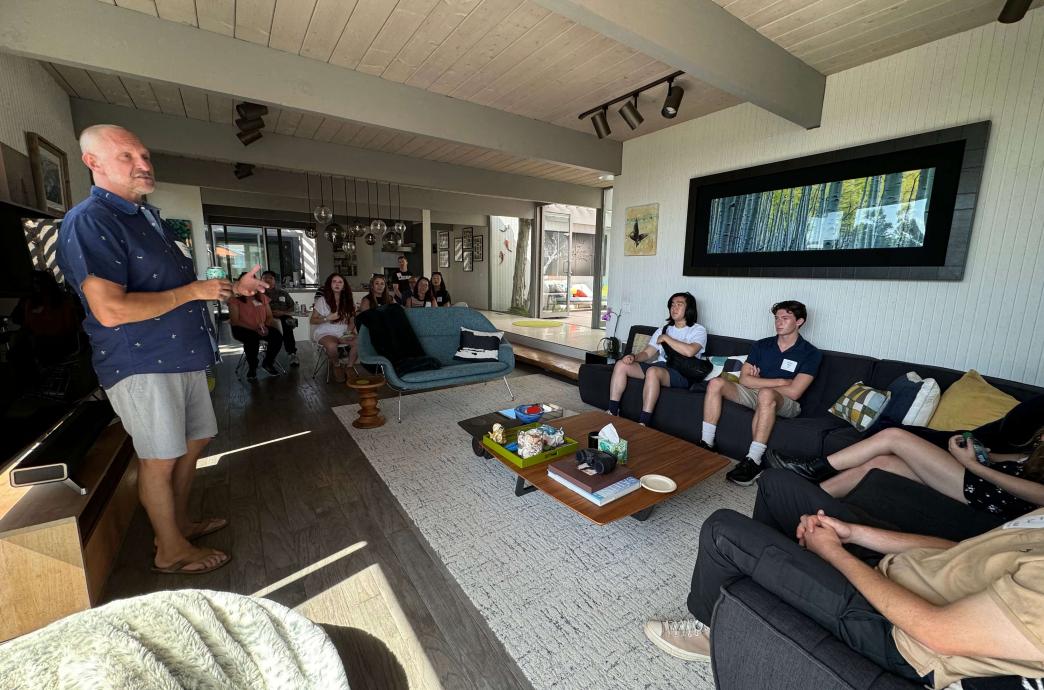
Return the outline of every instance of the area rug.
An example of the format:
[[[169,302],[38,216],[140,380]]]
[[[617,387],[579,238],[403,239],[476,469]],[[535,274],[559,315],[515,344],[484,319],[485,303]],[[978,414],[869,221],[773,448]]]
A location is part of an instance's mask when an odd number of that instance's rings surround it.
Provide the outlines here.
[[[756,490],[727,484],[723,470],[685,493],[660,504],[646,522],[626,519],[598,527],[540,492],[514,497],[514,474],[495,460],[477,458],[470,451],[470,438],[456,422],[526,401],[552,402],[579,413],[593,409],[580,401],[577,387],[539,374],[509,379],[518,399],[511,402],[502,380],[403,397],[403,423],[390,422],[379,429],[361,430],[351,427],[358,405],[339,406],[334,412],[535,688],[658,688],[714,688],[710,665],[684,662],[660,653],[643,635],[642,624],[647,618],[684,616],[701,523],[715,510],[726,506],[750,515]]]
[[[519,320],[511,322],[513,326],[535,328],[544,328],[559,327],[564,325],[564,321],[541,319],[536,319],[532,320]]]

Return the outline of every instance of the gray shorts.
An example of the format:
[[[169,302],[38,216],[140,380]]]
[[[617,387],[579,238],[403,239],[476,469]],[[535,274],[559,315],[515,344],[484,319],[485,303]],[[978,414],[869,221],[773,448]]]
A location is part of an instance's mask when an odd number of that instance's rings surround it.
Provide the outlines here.
[[[732,382],[738,394],[739,404],[751,409],[756,409],[758,405],[758,391],[747,387],[737,382]],[[778,397],[783,401],[777,406],[776,415],[783,418],[792,418],[798,416],[801,410],[800,404],[793,400],[781,395]]]
[[[121,380],[105,391],[109,400],[131,438],[138,457],[145,459],[176,459],[187,452],[187,441],[217,436],[217,424],[204,370],[185,373],[153,373],[132,375]]]

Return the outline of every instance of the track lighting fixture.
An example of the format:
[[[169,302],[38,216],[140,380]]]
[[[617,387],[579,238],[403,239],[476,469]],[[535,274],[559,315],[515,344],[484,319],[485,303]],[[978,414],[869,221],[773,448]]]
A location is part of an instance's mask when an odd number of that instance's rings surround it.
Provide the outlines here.
[[[234,167],[234,174],[236,178],[241,180],[249,177],[253,175],[254,165],[245,163],[236,163]]]
[[[249,102],[243,102],[236,105],[236,110],[241,118],[252,119],[263,117],[268,114],[268,109],[265,105]]]
[[[591,119],[592,124],[599,139],[603,139],[611,134],[611,130],[608,124],[607,117],[607,110],[604,108],[594,114]]]
[[[240,131],[250,131],[259,130],[265,127],[265,121],[259,117],[257,118],[239,118],[235,120],[235,124]]]
[[[621,116],[633,131],[645,120],[637,108],[638,97],[637,93],[633,95],[633,100],[625,101],[624,105],[618,111]]]
[[[248,146],[263,138],[262,132],[259,130],[253,130],[251,131],[245,131],[237,132],[236,136],[244,146]]]
[[[590,116],[592,125],[599,139],[605,138],[611,134],[611,130],[607,117],[609,107],[622,102],[624,104],[617,110],[631,130],[635,130],[642,124],[644,118],[638,109],[638,98],[641,93],[661,84],[668,84],[668,93],[661,114],[666,118],[670,119],[676,116],[684,92],[680,85],[674,84],[674,80],[685,73],[678,71],[645,85],[622,96],[613,99],[588,110],[578,115],[578,119],[586,119]],[[1013,2],[1018,2],[1023,0],[1009,0]]]
[[[1020,21],[1026,14],[1031,4],[1031,0],[1007,0],[998,17],[998,22],[1008,24]]]
[[[669,119],[673,119],[677,115],[684,93],[683,88],[679,85],[674,84],[672,79],[669,83],[668,91],[661,111],[662,116]]]

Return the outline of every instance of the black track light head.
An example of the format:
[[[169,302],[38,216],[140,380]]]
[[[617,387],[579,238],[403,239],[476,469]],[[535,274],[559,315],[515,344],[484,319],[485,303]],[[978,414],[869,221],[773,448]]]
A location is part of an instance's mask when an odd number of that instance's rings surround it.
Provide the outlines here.
[[[262,117],[268,114],[268,109],[265,105],[249,102],[243,102],[236,105],[236,109],[240,117],[250,119]]]
[[[234,169],[234,174],[236,178],[241,180],[252,176],[254,168],[254,164],[240,163],[236,163]]]
[[[683,88],[679,85],[674,84],[673,80],[669,83],[669,87],[661,112],[663,117],[669,119],[673,119],[678,113],[684,93]]]
[[[236,135],[244,146],[248,146],[262,138],[263,136],[261,130],[253,130],[251,131],[245,131],[237,132]]]
[[[998,18],[998,22],[1008,24],[1017,22],[1024,18],[1031,4],[1031,0],[1007,0]]]
[[[645,120],[637,108],[637,94],[635,94],[632,100],[626,101],[623,106],[619,109],[619,113],[629,127],[634,131]]]
[[[236,126],[242,131],[252,131],[259,130],[265,127],[265,123],[263,119],[259,117],[255,118],[239,118],[235,120]]]
[[[598,138],[603,139],[610,135],[611,131],[607,119],[607,110],[604,109],[597,112],[592,116],[591,120]]]

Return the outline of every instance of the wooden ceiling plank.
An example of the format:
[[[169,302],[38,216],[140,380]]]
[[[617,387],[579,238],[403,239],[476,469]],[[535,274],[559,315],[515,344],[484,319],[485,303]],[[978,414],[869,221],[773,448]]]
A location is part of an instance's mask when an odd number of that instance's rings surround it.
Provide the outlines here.
[[[434,140],[429,137],[419,135],[413,137],[410,141],[403,145],[398,152],[400,155],[415,156],[417,151],[429,143]]]
[[[150,86],[155,99],[163,113],[183,117],[187,117],[186,112],[179,88],[175,85],[157,82],[151,82]]]
[[[413,134],[406,132],[394,132],[387,142],[380,147],[380,150],[392,153],[396,153],[401,150],[403,146],[407,144],[414,138]]]
[[[485,0],[474,11],[470,12],[442,43],[429,55],[405,82],[409,85],[426,89],[483,37],[487,34],[521,4],[520,0]]]
[[[117,0],[116,5],[122,8],[136,11],[156,17],[158,14],[154,0]]]
[[[196,11],[199,28],[228,36],[235,36],[236,8],[236,0],[196,0]]]
[[[319,0],[316,4],[306,31],[300,51],[301,56],[312,58],[325,62],[330,61],[335,48],[342,36],[357,4],[356,0]]]
[[[231,97],[221,94],[214,94],[208,94],[209,121],[224,124],[231,124],[235,118],[234,111],[234,102]]]
[[[329,59],[332,64],[355,69],[397,4],[397,0],[368,0],[356,6],[343,31]]]
[[[561,69],[542,75],[541,81],[536,82],[532,81],[518,88],[516,92],[501,100],[497,106],[532,118],[564,100],[569,100],[577,91],[590,88],[592,80],[606,73],[621,75],[625,73],[620,65],[637,55],[647,59],[632,48],[610,40],[605,49],[597,53],[593,51],[576,62],[572,69],[563,65]]]
[[[275,121],[274,131],[278,134],[292,136],[294,135],[304,114],[286,109],[283,109]]]
[[[209,111],[207,99],[207,94],[201,90],[182,87],[180,90],[183,104],[185,108],[186,116],[190,118],[205,121],[209,120]]]
[[[155,3],[158,16],[162,19],[173,21],[193,26],[198,26],[196,11],[196,4],[195,0],[155,0]]]
[[[453,142],[444,142],[443,146],[436,149],[430,154],[426,158],[443,162],[453,157],[459,152],[462,146]]]
[[[384,130],[375,128],[376,130],[375,134],[365,146],[367,148],[377,150],[383,150],[383,148],[397,133],[391,130]]]
[[[300,54],[305,36],[318,0],[276,0],[273,16],[270,39],[268,45],[272,48],[295,54]]]
[[[149,82],[125,76],[119,77],[134,103],[135,108],[142,110],[147,110],[155,112],[162,112],[159,104]]]
[[[440,0],[400,0],[383,27],[364,55],[356,69],[367,74],[382,75],[409,40],[415,35]]]
[[[443,147],[447,142],[440,139],[425,137],[420,146],[413,150],[409,155],[416,158],[428,158],[432,152]]]
[[[93,100],[105,102],[106,100],[102,92],[91,78],[87,71],[83,69],[55,63],[54,67],[56,70],[73,90],[78,97]]]
[[[469,14],[480,4],[481,0],[443,0],[436,5],[425,20],[393,59],[381,75],[385,79],[402,83],[407,81],[432,54],[446,41]]]
[[[764,35],[784,46],[796,46],[803,42],[821,36],[834,29],[840,28],[865,17],[871,17],[881,12],[902,12],[904,7],[918,4],[918,0],[859,0],[852,2],[845,0],[825,0],[812,6],[818,8],[820,12],[811,15],[801,10],[762,29]]]
[[[104,4],[115,5],[115,0],[98,0]]]
[[[729,13],[738,18],[745,21],[751,15],[765,8],[767,5],[772,4],[773,0],[737,0],[726,5],[725,8]]]
[[[322,124],[320,124],[313,138],[319,141],[328,142],[332,142],[344,124],[343,122],[334,118],[327,117],[323,119]]]
[[[347,145],[363,148],[367,148],[369,142],[373,140],[381,130],[379,128],[370,126],[361,126],[355,133]]]
[[[363,126],[353,122],[345,122],[337,133],[332,141],[339,144],[348,144],[363,128]]]
[[[317,131],[324,121],[323,116],[312,113],[303,113],[297,128],[293,136],[311,139],[316,137]]]
[[[459,146],[458,150],[442,158],[443,162],[450,162],[456,164],[471,165],[471,161],[483,154],[484,150],[471,146]]]
[[[560,99],[556,102],[546,103],[537,117],[550,122],[570,118],[575,120],[580,113],[650,82],[673,71],[670,67],[641,53],[637,53],[618,65],[618,72],[607,70],[593,76],[584,85],[578,85],[570,97]],[[658,90],[653,90],[657,97],[661,96]]]
[[[586,42],[595,34],[584,27],[580,27],[568,19],[552,14],[531,29],[473,74],[450,95],[470,101],[483,91],[489,93],[522,76],[530,69],[537,68],[555,59],[557,54],[568,49],[571,42]]]
[[[77,97],[75,90],[70,86],[63,76],[59,73],[54,64],[42,60],[39,64],[43,67],[57,84],[69,95],[73,97]]]
[[[104,100],[110,103],[126,107],[135,107],[134,103],[124,86],[122,81],[116,76],[112,74],[99,72],[88,72],[89,76],[104,96]]]
[[[451,95],[474,75],[485,69],[492,79],[511,66],[510,60],[504,60],[497,66],[492,65],[504,52],[513,51],[515,55],[521,57],[525,51],[516,47],[519,42],[540,41],[541,45],[558,33],[565,30],[573,23],[531,3],[526,3],[517,9],[474,44],[465,54],[431,84],[429,90],[442,94]]]
[[[275,0],[236,0],[234,5],[235,11],[235,31],[234,36],[239,39],[267,46],[270,39],[270,33],[274,14]],[[207,0],[201,0],[204,4]]]

